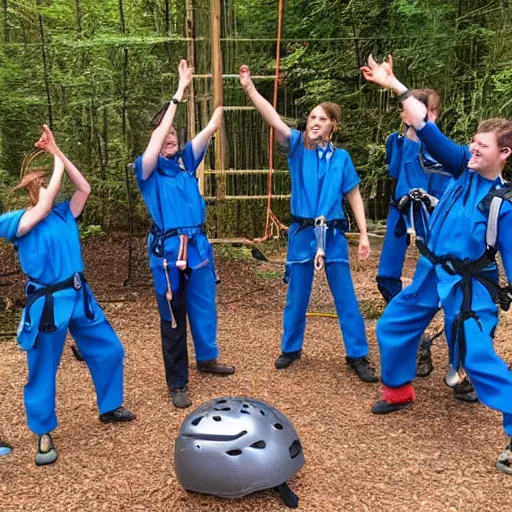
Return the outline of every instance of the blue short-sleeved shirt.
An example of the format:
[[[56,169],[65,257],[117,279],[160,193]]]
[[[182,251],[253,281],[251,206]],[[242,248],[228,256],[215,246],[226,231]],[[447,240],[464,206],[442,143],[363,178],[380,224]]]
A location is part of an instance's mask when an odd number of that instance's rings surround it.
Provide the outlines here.
[[[302,132],[292,129],[289,138],[288,161],[291,177],[292,190],[291,197],[291,211],[293,216],[308,218],[323,216],[328,220],[344,219],[343,197],[359,184],[360,180],[348,152],[339,148],[330,153],[319,152],[316,148],[311,150],[304,147]],[[290,228],[287,259],[288,263],[305,262],[313,259],[316,252],[316,239],[314,233],[314,228],[310,227],[299,230],[298,224],[292,224]],[[344,234],[341,230],[333,228],[327,230],[326,262],[348,261],[348,254]]]
[[[388,137],[386,143],[386,162],[388,166],[388,171],[391,177],[397,180],[397,184],[395,192],[395,200],[399,199],[409,193],[410,189],[421,188],[430,194],[438,198],[441,197],[452,177],[450,173],[443,169],[428,153],[419,141],[414,141],[396,132]],[[424,162],[424,167],[420,162],[420,151],[422,154]]]
[[[25,235],[19,238],[15,237],[21,217],[26,210],[21,210],[5,214],[0,217],[0,236],[12,241],[17,248],[21,266],[24,273],[29,277],[43,284],[54,284],[70,277],[76,272],[83,272],[83,266],[78,228],[74,217],[70,209],[68,201],[55,205],[50,214]]]
[[[138,184],[151,217],[155,224],[164,232],[171,229],[179,228],[180,233],[189,235],[188,261],[191,268],[196,268],[209,258],[211,249],[207,238],[198,227],[204,225],[206,214],[206,204],[200,193],[196,176],[196,171],[206,152],[206,146],[198,157],[194,156],[191,141],[185,145],[182,152],[171,158],[159,157],[156,169],[147,179],[143,179],[142,172],[142,155],[137,158],[134,166]],[[172,237],[165,240],[164,253],[170,265],[174,265],[179,252],[179,237]],[[149,249],[149,259],[151,268],[162,266],[162,258],[155,255]],[[153,241],[153,235],[149,234],[148,248]]]

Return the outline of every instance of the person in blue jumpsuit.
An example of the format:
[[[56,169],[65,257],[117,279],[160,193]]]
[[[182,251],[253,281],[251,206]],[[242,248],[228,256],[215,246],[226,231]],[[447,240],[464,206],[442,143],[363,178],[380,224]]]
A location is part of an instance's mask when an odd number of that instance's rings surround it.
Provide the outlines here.
[[[186,319],[188,315],[195,351],[197,366],[201,372],[223,375],[234,374],[234,366],[220,364],[217,359],[218,353],[217,343],[216,276],[212,249],[205,232],[205,202],[199,191],[196,171],[204,157],[210,138],[221,125],[223,112],[222,107],[217,108],[207,126],[180,150],[176,130],[173,125],[175,113],[192,78],[193,71],[183,59],[178,66],[179,82],[177,91],[169,103],[154,120],[155,127],[148,145],[143,154],[137,158],[134,167],[139,188],[153,222],[148,239],[149,264],[152,271],[155,291],[160,317],[161,338],[166,380],[174,406],[183,408],[191,405],[188,388],[188,361]]]
[[[365,73],[372,81],[397,92],[402,100],[406,122],[415,128],[418,136],[428,150],[455,178],[449,185],[430,220],[426,237],[417,244],[421,254],[412,283],[392,300],[378,324],[377,334],[381,355],[383,399],[372,407],[372,413],[383,414],[409,407],[415,399],[411,383],[415,375],[415,359],[419,337],[441,305],[444,311],[449,350],[455,369],[464,368],[482,403],[503,413],[503,426],[511,441],[498,457],[497,468],[512,475],[512,372],[507,365],[494,351],[493,340],[498,320],[498,303],[505,309],[510,305],[511,287],[499,287],[495,256],[499,250],[508,281],[512,282],[512,237],[509,232],[512,221],[512,187],[503,180],[502,172],[512,152],[512,121],[498,118],[481,122],[469,148],[455,144],[443,135],[434,123],[425,122],[426,106],[412,96],[393,74],[391,59],[379,65],[370,57]],[[493,211],[489,205],[495,197],[502,197],[501,209]],[[494,233],[495,243],[491,243],[488,233]]]
[[[348,246],[345,234],[347,224],[343,208],[343,200],[345,196],[353,211],[360,233],[358,253],[360,259],[364,260],[368,258],[370,251],[363,203],[358,186],[360,181],[349,154],[341,148],[335,148],[331,140],[339,121],[339,106],[333,103],[321,103],[310,112],[304,134],[287,126],[267,100],[258,93],[251,79],[249,68],[245,65],[240,68],[240,81],[244,90],[265,121],[273,128],[279,142],[287,147],[292,186],[291,203],[291,224],[288,236],[288,247],[285,280],[289,284],[283,322],[282,352],[275,363],[277,369],[286,368],[301,357],[306,321],[306,314],[310,296],[314,271],[324,268],[333,297],[346,349],[346,361],[362,381],[375,382],[379,381],[368,359],[369,349],[365,333],[364,321],[359,310],[349,267]]]
[[[388,213],[386,234],[379,262],[377,281],[378,288],[387,304],[402,290],[401,277],[407,248],[410,244],[409,229],[418,230],[420,237],[431,212],[430,208],[416,208],[419,204],[406,200],[420,189],[424,198],[433,202],[440,199],[452,176],[443,166],[432,157],[418,138],[413,127],[405,125],[405,132],[403,136],[396,132],[392,133],[386,141],[386,161],[394,186],[393,199]],[[434,369],[431,352],[432,341],[440,335],[442,331],[432,336],[422,333],[417,365],[417,377],[427,377]],[[409,93],[427,106],[427,119],[434,123],[438,120],[440,109],[440,99],[438,93],[431,89],[415,89]],[[456,399],[468,402],[476,402],[478,398],[470,381],[466,377],[463,382],[451,386]],[[451,370],[449,365],[448,374]]]
[[[96,392],[101,422],[121,422],[134,420],[136,415],[123,407],[123,369],[124,349],[119,339],[102,312],[84,278],[78,228],[75,220],[83,210],[90,192],[90,186],[81,173],[59,149],[49,128],[45,125],[43,133],[36,145],[54,156],[54,169],[47,188],[43,186],[44,172],[38,171],[26,174],[16,189],[27,189],[31,206],[25,209],[5,213],[0,216],[0,236],[14,243],[17,249],[22,269],[28,279],[26,287],[26,303],[18,329],[17,340],[23,350],[27,352],[28,378],[24,391],[24,397],[28,428],[39,437],[35,463],[41,465],[53,463],[58,456],[50,433],[58,426],[55,405],[57,371],[68,329],[75,340],[90,370]],[[65,169],[76,190],[71,199],[54,205]]]

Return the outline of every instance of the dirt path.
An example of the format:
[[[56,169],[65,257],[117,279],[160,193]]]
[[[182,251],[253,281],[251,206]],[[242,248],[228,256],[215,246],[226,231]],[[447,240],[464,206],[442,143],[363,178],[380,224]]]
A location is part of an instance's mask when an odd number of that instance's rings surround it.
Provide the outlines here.
[[[379,396],[377,385],[362,384],[346,367],[342,338],[335,319],[309,318],[302,361],[291,368],[277,373],[272,364],[279,351],[282,312],[286,289],[279,276],[282,267],[241,259],[218,259],[223,282],[219,287],[219,342],[222,359],[237,365],[235,377],[222,378],[200,375],[192,364],[190,384],[194,408],[207,399],[222,395],[246,395],[268,401],[284,412],[293,422],[301,437],[307,464],[290,484],[300,497],[299,511],[507,511],[512,493],[512,479],[494,470],[495,458],[505,443],[500,414],[480,406],[457,403],[441,381],[447,360],[443,339],[434,348],[436,370],[429,378],[416,382],[417,402],[410,410],[381,419],[370,414],[370,407]],[[102,425],[98,420],[93,388],[86,366],[74,360],[68,345],[65,349],[58,378],[57,406],[60,424],[54,436],[60,459],[53,466],[38,468],[33,464],[36,439],[26,428],[22,388],[26,378],[25,357],[12,339],[0,341],[0,435],[14,444],[13,456],[0,458],[0,511],[50,511],[272,511],[285,510],[273,492],[265,491],[236,502],[187,493],[177,484],[173,463],[174,440],[181,422],[189,411],[178,411],[171,406],[164,380],[159,340],[158,316],[151,289],[136,287],[127,292],[121,287],[126,274],[126,242],[121,239],[96,239],[87,242],[84,253],[89,280],[98,298],[131,298],[135,301],[103,303],[105,312],[124,343],[126,351],[125,378],[126,405],[137,413],[138,421],[125,425]],[[369,262],[352,264],[356,289],[367,317],[375,317],[383,305],[374,284],[378,254],[375,250]],[[512,361],[511,316],[503,315],[497,335],[496,348],[507,360]],[[311,310],[326,309],[331,304],[324,277],[315,281]],[[378,365],[374,319],[368,319],[367,328],[373,361]],[[15,276],[11,285],[0,288],[3,297],[19,295],[22,285]],[[149,279],[142,251],[136,279],[141,284]],[[9,258],[3,256],[4,270],[9,270]],[[410,277],[414,260],[409,259],[407,272]]]

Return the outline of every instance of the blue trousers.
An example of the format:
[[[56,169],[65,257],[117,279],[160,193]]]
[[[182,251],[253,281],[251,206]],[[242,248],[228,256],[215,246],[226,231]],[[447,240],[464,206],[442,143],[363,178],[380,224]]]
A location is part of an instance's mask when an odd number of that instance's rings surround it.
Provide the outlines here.
[[[27,351],[28,371],[28,380],[24,389],[24,396],[28,427],[35,434],[40,435],[51,432],[58,425],[55,407],[56,385],[56,376],[68,329],[75,340],[91,374],[96,391],[99,414],[111,411],[123,404],[123,369],[124,349],[117,335],[107,320],[90,292],[91,308],[96,314],[91,321],[85,315],[82,293],[76,293],[75,305],[71,316],[68,321],[59,325],[57,331],[50,334],[38,333],[34,347]],[[58,307],[58,298],[55,302],[55,307]]]
[[[377,334],[381,357],[381,380],[384,385],[396,388],[411,382],[416,376],[416,358],[420,336],[438,310],[440,298],[437,289],[438,283],[435,270],[425,258],[420,258],[413,282],[397,296],[387,307],[377,326]],[[467,319],[463,324],[466,346],[466,352],[462,364],[482,403],[503,413],[503,422],[506,433],[512,437],[512,372],[505,363],[495,352],[493,346],[493,334],[498,321],[498,311],[487,290],[477,281],[473,279],[472,309],[478,315],[480,326],[474,318]],[[451,351],[453,348],[452,326],[462,305],[462,292],[457,287],[440,300],[445,316],[445,329],[448,334],[448,344]]]
[[[328,283],[333,296],[346,350],[347,357],[356,358],[366,356],[369,351],[368,343],[366,339],[364,321],[359,310],[348,262],[336,262],[334,263],[326,263],[325,268]],[[306,321],[306,314],[310,297],[314,272],[313,261],[305,263],[298,263],[290,265],[287,297],[283,320],[282,352],[286,353],[301,350],[304,336]]]
[[[163,272],[153,269],[153,274],[155,281],[155,290],[161,321],[162,346],[167,385],[171,389],[183,387],[188,383],[188,362],[186,328],[186,317],[188,316],[197,361],[205,361],[218,358],[218,349],[216,341],[217,327],[216,288],[214,271],[210,264],[202,268],[193,270],[187,280],[182,273],[173,272],[173,280],[179,279],[180,284],[175,289],[171,305],[177,325],[176,329],[171,328],[171,319],[169,305],[164,291],[166,286],[161,280],[166,278]]]
[[[401,213],[394,207],[390,207],[387,222],[387,228],[379,262],[377,280],[379,290],[386,301],[389,302],[402,290],[402,283],[401,279],[407,248],[409,244],[409,237],[406,232],[400,233],[398,237],[395,232],[395,228],[401,217]]]

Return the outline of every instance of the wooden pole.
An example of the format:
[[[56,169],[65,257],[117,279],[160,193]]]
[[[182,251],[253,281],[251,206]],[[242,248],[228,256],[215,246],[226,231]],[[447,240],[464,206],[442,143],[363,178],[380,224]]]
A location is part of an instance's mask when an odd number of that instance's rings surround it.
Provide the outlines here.
[[[190,66],[195,68],[196,64],[195,59],[195,28],[194,17],[193,0],[186,0],[186,35],[188,39],[187,44],[187,61]],[[187,125],[188,131],[187,136],[189,141],[195,137],[196,133],[196,125],[195,121],[196,113],[196,108],[194,84],[194,80],[193,79],[189,87],[189,94],[187,104]],[[204,195],[204,159],[200,164],[197,170],[197,174],[200,192]]]
[[[222,56],[220,40],[221,34],[221,0],[211,0],[211,44],[212,66],[213,104],[214,109],[223,105],[223,89],[222,66]],[[226,180],[223,172],[225,159],[225,127],[224,120],[215,135],[215,169],[219,174],[217,192],[217,198],[221,199],[225,196],[226,188]]]

